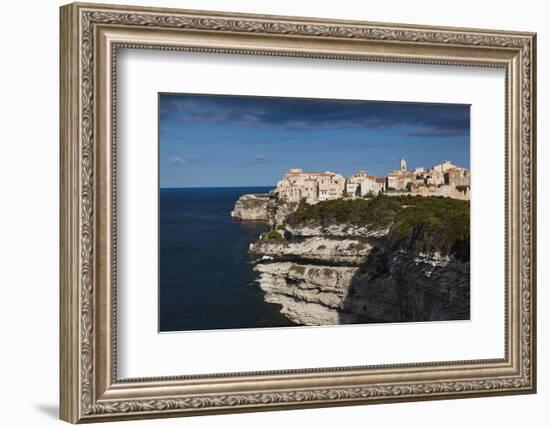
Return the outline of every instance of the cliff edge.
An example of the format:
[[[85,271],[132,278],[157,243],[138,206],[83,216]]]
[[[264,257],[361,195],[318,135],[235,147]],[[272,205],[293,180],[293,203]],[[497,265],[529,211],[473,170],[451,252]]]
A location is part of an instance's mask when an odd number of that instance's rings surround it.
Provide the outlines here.
[[[276,224],[272,222],[272,229],[250,245],[250,252],[256,256],[255,270],[260,274],[259,283],[264,292],[266,301],[281,305],[281,312],[295,323],[306,325],[324,325],[354,323],[432,321],[470,319],[469,202],[445,198],[395,197],[378,196],[372,199],[333,200],[310,205],[301,203]]]
[[[270,194],[247,194],[240,197],[235,204],[234,209],[231,213],[231,217],[238,220],[254,220],[267,221],[267,205],[270,199]]]

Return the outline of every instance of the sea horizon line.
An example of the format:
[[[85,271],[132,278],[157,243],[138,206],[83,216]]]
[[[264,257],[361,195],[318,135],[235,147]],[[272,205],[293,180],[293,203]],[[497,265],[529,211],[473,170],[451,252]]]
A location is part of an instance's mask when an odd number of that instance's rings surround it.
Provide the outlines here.
[[[217,186],[185,187],[159,187],[161,191],[162,190],[186,189],[231,189],[236,188],[234,189],[241,188],[276,188],[276,186],[274,185],[246,185],[244,186]]]

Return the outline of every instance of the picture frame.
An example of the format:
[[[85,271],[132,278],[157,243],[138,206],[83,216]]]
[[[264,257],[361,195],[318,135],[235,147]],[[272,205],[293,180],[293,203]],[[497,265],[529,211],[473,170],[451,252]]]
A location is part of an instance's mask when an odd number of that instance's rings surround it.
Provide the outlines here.
[[[61,147],[60,256],[60,419],[73,423],[350,405],[536,393],[536,37],[535,33],[362,22],[76,3],[60,8],[60,140]],[[117,375],[117,235],[117,151],[116,66],[118,50],[125,48],[211,53],[402,63],[501,68],[505,73],[505,142],[505,177],[501,177],[505,186],[505,254],[504,358],[334,367],[198,375],[120,379]]]

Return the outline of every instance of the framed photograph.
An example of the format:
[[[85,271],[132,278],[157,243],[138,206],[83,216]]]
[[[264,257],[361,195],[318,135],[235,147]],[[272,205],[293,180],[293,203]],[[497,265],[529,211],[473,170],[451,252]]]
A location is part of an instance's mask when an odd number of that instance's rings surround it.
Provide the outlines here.
[[[71,423],[527,393],[536,392],[536,331],[535,34],[529,33],[104,5],[74,4],[61,7],[61,275],[60,352],[61,418]]]

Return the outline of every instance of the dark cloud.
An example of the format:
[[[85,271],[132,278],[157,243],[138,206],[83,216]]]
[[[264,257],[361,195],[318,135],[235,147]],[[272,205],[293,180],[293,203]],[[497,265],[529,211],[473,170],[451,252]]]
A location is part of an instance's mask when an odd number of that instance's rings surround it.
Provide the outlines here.
[[[382,102],[342,100],[226,96],[196,95],[176,95],[162,94],[160,102],[160,121],[171,120],[186,123],[209,124],[231,124],[247,127],[276,127],[290,129],[380,128],[395,127],[417,127],[418,129],[404,131],[405,135],[422,137],[443,136],[456,136],[469,134],[470,108],[466,105]]]

